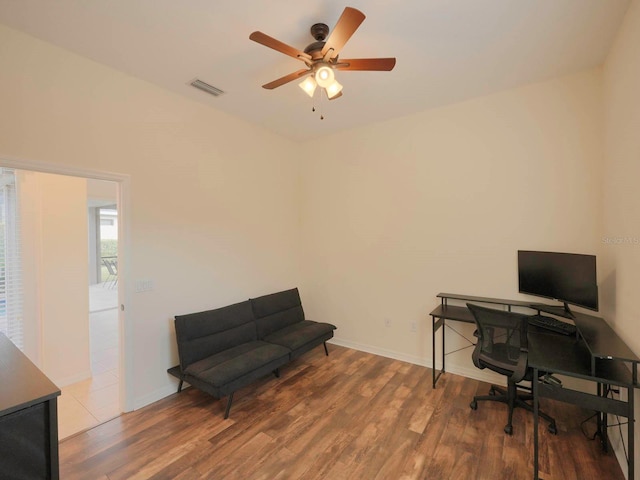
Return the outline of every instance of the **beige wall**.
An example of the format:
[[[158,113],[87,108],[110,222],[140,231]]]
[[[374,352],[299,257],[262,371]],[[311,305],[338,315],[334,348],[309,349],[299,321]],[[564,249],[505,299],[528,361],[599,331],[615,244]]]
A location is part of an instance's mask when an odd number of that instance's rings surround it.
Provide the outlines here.
[[[309,316],[336,322],[338,340],[351,346],[431,365],[431,332],[429,312],[436,306],[438,292],[519,299],[517,280],[517,249],[531,249],[596,254],[600,246],[602,151],[601,71],[595,70],[520,88],[325,138],[308,146],[307,151],[322,152],[322,145],[334,146],[326,156],[317,155],[303,162],[303,239],[307,289],[313,293],[307,305]],[[447,359],[448,370],[478,377],[467,349]],[[450,333],[447,350],[454,350],[467,344]],[[417,322],[418,333],[410,332],[411,322]],[[455,325],[470,338],[470,329]],[[391,319],[391,327],[385,327],[384,319]]]
[[[91,377],[89,350],[89,307],[87,278],[88,266],[87,220],[86,209],[86,180],[78,178],[30,172],[19,172],[18,177],[19,202],[23,208],[21,231],[25,278],[23,283],[26,312],[25,329],[30,340],[25,351],[56,384],[61,387]],[[41,335],[35,333],[39,327]]]
[[[604,70],[605,139],[604,202],[604,226],[602,238],[602,264],[605,276],[602,289],[603,309],[607,318],[617,332],[636,353],[640,355],[640,304],[638,300],[638,288],[640,284],[640,196],[639,191],[640,169],[640,58],[639,52],[640,38],[640,2],[635,0],[630,7],[606,62]],[[636,446],[635,464],[640,465],[640,453]],[[635,445],[640,445],[640,433],[636,427]],[[636,396],[636,412],[640,412],[640,402]]]
[[[0,157],[127,175],[130,179],[130,200],[128,242],[129,255],[126,320],[132,333],[130,348],[134,373],[131,385],[134,406],[143,405],[175,391],[175,385],[165,370],[177,363],[173,316],[235,302],[299,284],[299,182],[298,157],[291,143],[264,130],[231,117],[7,28],[0,25],[0,106]],[[154,291],[133,294],[133,283],[140,278],[153,280]]]

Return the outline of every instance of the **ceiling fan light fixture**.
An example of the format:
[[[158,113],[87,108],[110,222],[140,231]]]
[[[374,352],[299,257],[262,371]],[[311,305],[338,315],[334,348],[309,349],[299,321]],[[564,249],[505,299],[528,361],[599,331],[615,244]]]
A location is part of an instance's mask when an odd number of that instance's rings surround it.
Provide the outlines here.
[[[315,91],[317,86],[317,84],[313,76],[309,76],[299,84],[299,87],[306,93],[311,97],[313,97]]]
[[[328,88],[335,80],[335,75],[332,69],[325,65],[317,69],[315,76],[315,80],[320,87],[324,88]]]
[[[343,87],[337,80],[334,80],[331,85],[330,85],[325,89],[327,94],[327,96],[330,100],[336,96],[342,91]]]

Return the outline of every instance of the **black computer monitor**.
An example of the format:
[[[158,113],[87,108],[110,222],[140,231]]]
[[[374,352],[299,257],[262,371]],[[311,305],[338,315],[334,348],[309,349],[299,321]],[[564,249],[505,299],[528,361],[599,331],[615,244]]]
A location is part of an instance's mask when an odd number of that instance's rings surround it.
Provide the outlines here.
[[[553,299],[563,303],[563,311],[559,314],[573,318],[569,304],[596,311],[598,310],[598,292],[596,272],[596,257],[592,255],[566,253],[519,250],[518,255],[518,266],[519,292],[532,295]]]

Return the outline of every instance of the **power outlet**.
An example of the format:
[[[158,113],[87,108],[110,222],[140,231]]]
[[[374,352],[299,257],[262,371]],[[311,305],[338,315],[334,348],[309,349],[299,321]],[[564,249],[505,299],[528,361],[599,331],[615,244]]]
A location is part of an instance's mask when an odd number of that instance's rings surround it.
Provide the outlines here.
[[[410,324],[410,332],[417,332],[417,322],[415,321],[411,321]]]
[[[386,328],[390,328],[391,326],[391,319],[387,318],[384,319],[384,324]]]

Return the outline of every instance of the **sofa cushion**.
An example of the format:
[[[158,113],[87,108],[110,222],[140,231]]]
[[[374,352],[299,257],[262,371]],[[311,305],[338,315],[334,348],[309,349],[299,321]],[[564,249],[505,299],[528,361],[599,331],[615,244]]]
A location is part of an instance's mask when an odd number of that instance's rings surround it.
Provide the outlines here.
[[[257,340],[257,333],[252,310],[249,301],[239,303],[212,310],[191,314],[176,316],[175,321],[176,335],[181,366],[184,372],[193,363],[233,347]]]
[[[263,296],[250,300],[254,315],[256,320],[257,334],[259,339],[263,339],[270,334],[288,326],[305,320],[304,313],[299,295],[298,288],[293,289]]]
[[[274,361],[278,365],[270,368],[267,372],[288,361],[290,352],[288,348],[282,346],[261,341],[254,341],[233,347],[194,363],[185,369],[185,373],[209,384],[219,390],[234,381],[253,372],[260,372],[260,376],[264,375],[262,369],[266,366],[270,366]]]
[[[295,351],[313,342],[314,345],[321,341],[331,338],[336,327],[327,323],[322,323],[306,320],[286,327],[265,337],[265,341],[283,346]]]

